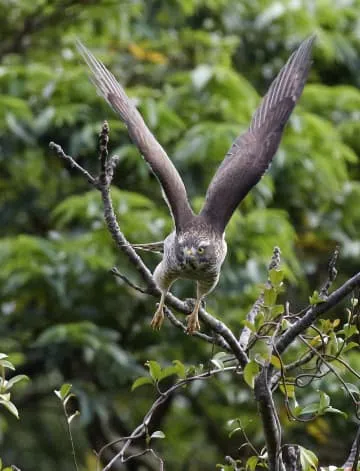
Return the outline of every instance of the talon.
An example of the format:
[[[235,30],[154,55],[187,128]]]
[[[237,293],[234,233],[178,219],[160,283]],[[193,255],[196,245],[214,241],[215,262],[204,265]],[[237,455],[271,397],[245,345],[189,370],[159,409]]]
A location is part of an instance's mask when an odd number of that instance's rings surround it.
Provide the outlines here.
[[[198,317],[198,313],[199,312],[195,311],[188,316],[187,317],[187,333],[190,335],[192,335],[195,331],[200,330],[200,323]]]
[[[164,320],[164,315],[162,307],[159,307],[155,314],[154,315],[150,325],[155,330],[160,330],[161,327]]]
[[[161,298],[156,311],[151,322],[151,327],[155,330],[160,330],[161,327],[164,320],[164,308],[166,292],[164,290],[161,295]]]

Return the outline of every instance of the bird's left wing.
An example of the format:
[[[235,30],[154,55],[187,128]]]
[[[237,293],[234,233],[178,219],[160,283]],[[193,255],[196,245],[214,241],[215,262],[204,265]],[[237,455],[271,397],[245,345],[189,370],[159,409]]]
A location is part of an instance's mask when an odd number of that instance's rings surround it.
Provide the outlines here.
[[[77,41],[77,46],[79,51],[92,72],[92,81],[102,95],[114,110],[119,114],[121,119],[126,124],[131,139],[138,148],[159,181],[161,185],[165,199],[173,216],[177,232],[193,217],[193,213],[188,202],[186,190],[183,182],[178,172],[162,147],[153,135],[146,125],[141,115],[126,94],[124,89],[116,80],[112,73],[98,60],[94,56],[80,41]]]
[[[216,173],[208,188],[204,205],[200,214],[218,231],[222,233],[237,206],[254,185],[258,182],[268,167],[279,145],[285,125],[303,90],[308,74],[311,63],[311,49],[316,36],[311,36],[301,43],[298,49],[293,53],[272,84],[253,117],[248,131],[236,139]]]

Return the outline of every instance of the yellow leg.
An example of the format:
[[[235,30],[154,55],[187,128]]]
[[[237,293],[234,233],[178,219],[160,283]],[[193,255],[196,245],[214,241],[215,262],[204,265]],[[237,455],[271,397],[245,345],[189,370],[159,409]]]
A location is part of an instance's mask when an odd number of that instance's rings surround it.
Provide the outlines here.
[[[160,330],[161,327],[164,319],[164,310],[163,310],[165,302],[165,299],[167,292],[162,291],[160,302],[151,322],[151,327],[155,330]]]
[[[198,296],[195,302],[195,306],[193,312],[188,316],[187,317],[187,330],[188,334],[192,335],[195,331],[200,330],[200,325],[198,317],[198,312],[201,305],[201,303],[202,297],[198,295]]]

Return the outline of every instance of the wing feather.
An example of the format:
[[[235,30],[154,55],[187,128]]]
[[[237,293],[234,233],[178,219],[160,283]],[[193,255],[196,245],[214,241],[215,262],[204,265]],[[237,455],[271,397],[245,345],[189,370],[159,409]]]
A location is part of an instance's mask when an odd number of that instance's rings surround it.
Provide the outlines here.
[[[251,189],[260,179],[268,167],[279,145],[284,128],[303,90],[311,64],[311,52],[315,36],[311,36],[305,40],[291,56],[270,87],[253,117],[248,131],[237,138],[223,160],[208,188],[204,205],[200,214],[218,231],[222,233],[237,206]]]
[[[124,89],[117,81],[111,72],[98,60],[94,56],[80,41],[77,41],[77,47],[92,73],[91,80],[101,94],[113,109],[119,114],[121,119],[127,127],[130,137],[141,153],[160,183],[166,201],[172,214],[177,231],[180,231],[183,226],[193,217],[193,213],[189,204],[185,187],[180,175],[162,147],[147,127],[141,115],[126,94]]]

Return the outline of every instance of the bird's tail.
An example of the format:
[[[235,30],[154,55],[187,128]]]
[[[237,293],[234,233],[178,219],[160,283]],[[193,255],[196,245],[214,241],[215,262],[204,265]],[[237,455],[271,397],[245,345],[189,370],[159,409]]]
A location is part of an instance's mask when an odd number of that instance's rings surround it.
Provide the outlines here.
[[[137,250],[141,250],[156,253],[160,253],[161,255],[164,251],[164,244],[163,240],[158,242],[141,244],[123,244],[123,246],[130,246],[134,249]]]

